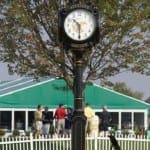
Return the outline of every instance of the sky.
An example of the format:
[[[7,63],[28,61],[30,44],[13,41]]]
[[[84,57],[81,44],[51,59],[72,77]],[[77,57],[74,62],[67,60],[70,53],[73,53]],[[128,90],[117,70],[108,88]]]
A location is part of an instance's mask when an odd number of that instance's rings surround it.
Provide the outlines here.
[[[144,95],[143,100],[148,99],[146,98],[150,97],[150,76],[141,75],[136,73],[121,73],[123,74],[119,74],[114,77],[111,77],[110,80],[115,83],[116,82],[125,82],[128,88],[133,89],[131,90],[136,91],[144,93]],[[4,81],[13,80],[20,78],[20,77],[16,75],[10,76],[8,73],[7,65],[2,63],[0,63],[0,81]]]

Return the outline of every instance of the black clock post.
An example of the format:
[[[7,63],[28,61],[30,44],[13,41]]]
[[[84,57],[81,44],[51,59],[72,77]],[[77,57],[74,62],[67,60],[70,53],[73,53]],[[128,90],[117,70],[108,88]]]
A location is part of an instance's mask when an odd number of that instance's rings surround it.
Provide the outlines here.
[[[74,76],[73,90],[74,98],[74,113],[72,121],[72,134],[71,136],[72,146],[71,150],[84,150],[86,149],[85,138],[85,132],[86,118],[84,115],[83,103],[84,99],[83,93],[84,89],[83,82],[83,58],[86,51],[91,49],[93,45],[97,43],[99,40],[99,27],[98,23],[99,17],[98,12],[92,4],[92,6],[78,5],[69,5],[69,7],[66,6],[59,10],[59,14],[58,18],[59,20],[58,24],[59,36],[59,41],[68,52],[68,50],[72,51],[74,58],[74,66],[73,70]]]
[[[72,150],[85,150],[85,129],[86,119],[84,115],[83,106],[83,83],[82,79],[83,73],[83,52],[81,51],[78,51],[74,52],[74,54],[75,61],[74,62],[75,66],[74,71],[74,85],[73,89],[74,93],[74,107],[75,109],[73,118],[72,123]]]

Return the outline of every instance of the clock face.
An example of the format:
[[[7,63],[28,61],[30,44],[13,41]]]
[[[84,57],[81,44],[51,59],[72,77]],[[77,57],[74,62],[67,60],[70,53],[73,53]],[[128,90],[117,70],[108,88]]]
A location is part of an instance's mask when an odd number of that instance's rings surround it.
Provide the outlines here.
[[[84,9],[76,9],[72,11],[66,16],[66,17],[64,21],[64,28],[65,32],[69,38],[70,38],[76,41],[84,41],[86,40],[92,36],[95,30],[96,25],[96,21],[95,18],[92,13],[91,14],[88,10]]]

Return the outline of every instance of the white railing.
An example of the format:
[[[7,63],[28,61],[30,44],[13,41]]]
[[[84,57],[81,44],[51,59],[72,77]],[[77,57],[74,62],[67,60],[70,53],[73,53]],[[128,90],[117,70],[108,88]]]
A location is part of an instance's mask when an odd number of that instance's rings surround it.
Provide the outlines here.
[[[48,136],[41,136],[37,138],[33,137],[32,134],[28,137],[25,136],[21,137],[15,137],[1,138],[0,141],[0,150],[71,150],[71,138],[69,137],[64,137],[52,136],[54,137]],[[127,136],[126,137],[116,138],[121,148],[121,150],[150,150],[150,139],[147,139],[140,136],[132,138]],[[86,150],[110,150],[111,144],[111,143],[108,137],[86,137]]]

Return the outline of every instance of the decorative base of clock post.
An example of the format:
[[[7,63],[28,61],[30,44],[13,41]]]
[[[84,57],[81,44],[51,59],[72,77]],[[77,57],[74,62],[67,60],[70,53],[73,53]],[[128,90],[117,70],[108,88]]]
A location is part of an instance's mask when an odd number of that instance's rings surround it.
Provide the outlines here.
[[[86,119],[84,115],[83,111],[76,111],[73,118],[72,123],[73,123],[72,126],[72,149],[70,150],[85,150],[85,129]]]

